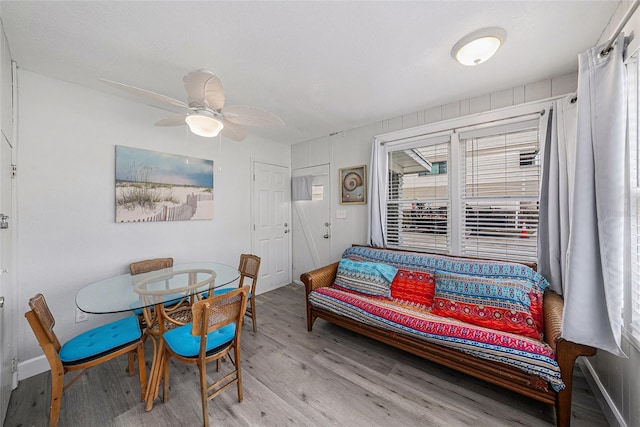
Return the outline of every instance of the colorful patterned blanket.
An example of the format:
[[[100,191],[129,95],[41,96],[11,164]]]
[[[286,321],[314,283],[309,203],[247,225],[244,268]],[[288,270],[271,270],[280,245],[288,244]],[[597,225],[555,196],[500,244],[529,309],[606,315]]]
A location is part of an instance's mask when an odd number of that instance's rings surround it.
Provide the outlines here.
[[[310,293],[309,301],[312,305],[372,326],[406,335],[459,350],[483,359],[498,361],[517,368],[527,373],[536,375],[549,382],[553,389],[557,391],[564,389],[559,367],[555,359],[553,350],[544,342],[522,336],[471,325],[455,319],[432,315],[428,310],[384,298],[369,297],[333,286],[318,289]],[[518,273],[511,267],[492,266],[490,262],[488,274]],[[353,249],[367,249],[365,248],[349,248],[345,254]],[[402,265],[398,268],[406,267],[405,263],[396,263]],[[416,266],[410,265],[415,270]],[[484,265],[488,263],[477,263]]]
[[[504,278],[513,278],[530,281],[543,290],[548,286],[546,279],[534,270],[522,264],[499,261],[477,260],[461,258],[455,258],[444,255],[427,254],[403,251],[396,251],[367,247],[355,246],[345,250],[341,257],[362,261],[378,262],[391,265],[399,269],[418,271],[438,271],[451,273],[476,275],[481,277]]]

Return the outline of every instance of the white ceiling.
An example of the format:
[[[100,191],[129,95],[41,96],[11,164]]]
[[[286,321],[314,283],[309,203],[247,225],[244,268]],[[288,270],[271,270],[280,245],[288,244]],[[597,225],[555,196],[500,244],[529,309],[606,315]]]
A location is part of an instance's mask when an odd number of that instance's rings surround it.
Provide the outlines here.
[[[12,55],[20,68],[124,97],[129,97],[97,81],[103,77],[185,100],[181,77],[189,71],[206,68],[218,74],[225,86],[228,103],[258,106],[278,114],[287,125],[280,129],[248,129],[255,134],[289,144],[449,102],[548,78],[577,70],[577,54],[596,44],[619,1],[491,1],[349,2],[203,1],[0,1],[0,12]],[[451,47],[462,37],[479,28],[499,26],[507,31],[506,43],[490,61],[477,67],[464,67],[450,58]],[[158,120],[168,115],[159,109]]]

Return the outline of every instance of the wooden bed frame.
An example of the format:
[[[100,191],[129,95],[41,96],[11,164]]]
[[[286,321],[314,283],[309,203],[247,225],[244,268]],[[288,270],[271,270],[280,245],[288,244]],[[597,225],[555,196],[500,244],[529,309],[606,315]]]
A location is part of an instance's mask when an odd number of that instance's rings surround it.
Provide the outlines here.
[[[563,307],[563,299],[553,291],[545,291],[543,304],[545,333],[544,338],[554,351],[561,371],[561,376],[566,388],[557,393],[549,386],[548,382],[537,376],[526,373],[516,368],[498,362],[480,359],[460,351],[361,323],[357,321],[311,305],[308,298],[311,291],[323,287],[329,286],[334,283],[338,262],[300,275],[306,289],[307,328],[310,332],[315,321],[319,318],[432,361],[545,403],[555,406],[556,414],[556,425],[562,427],[569,426],[571,421],[572,381],[574,364],[577,356],[594,356],[597,349],[565,340],[561,336],[561,330]]]

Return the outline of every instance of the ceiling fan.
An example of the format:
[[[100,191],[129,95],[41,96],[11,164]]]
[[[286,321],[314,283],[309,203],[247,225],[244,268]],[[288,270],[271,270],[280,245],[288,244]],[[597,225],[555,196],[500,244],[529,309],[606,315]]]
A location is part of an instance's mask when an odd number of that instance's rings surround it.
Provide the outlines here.
[[[157,122],[154,126],[174,126],[187,125],[192,133],[205,137],[214,137],[221,133],[225,136],[236,141],[242,141],[246,136],[246,132],[243,126],[281,126],[285,123],[274,114],[259,108],[239,105],[225,106],[225,95],[222,81],[213,72],[206,70],[199,70],[186,74],[183,79],[184,86],[188,96],[188,103],[147,90],[105,79],[98,79],[109,85],[141,97],[185,110],[183,114],[172,115]]]

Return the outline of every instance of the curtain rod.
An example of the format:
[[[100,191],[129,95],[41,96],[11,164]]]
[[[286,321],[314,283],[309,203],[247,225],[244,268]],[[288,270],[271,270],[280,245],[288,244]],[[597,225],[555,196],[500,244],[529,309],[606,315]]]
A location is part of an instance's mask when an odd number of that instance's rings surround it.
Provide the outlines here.
[[[616,28],[605,46],[600,53],[601,56],[606,56],[610,53],[613,48],[615,41],[622,30],[636,10],[640,4],[640,0],[635,0],[631,7],[627,11],[625,15]]]

